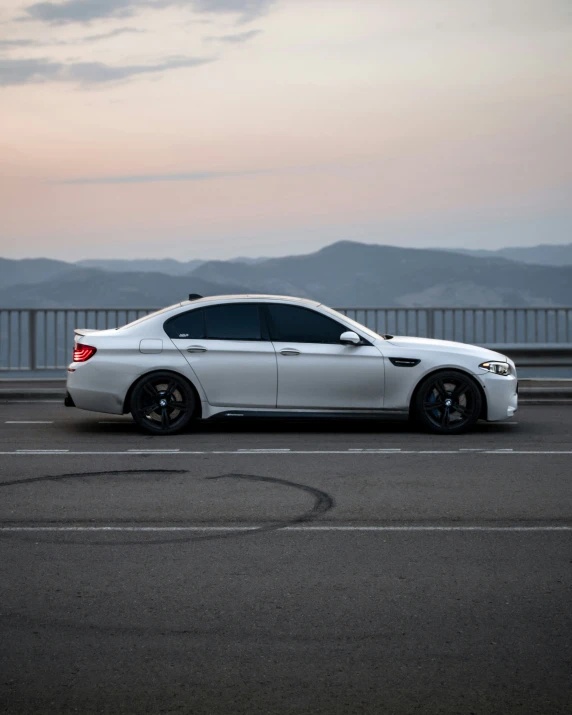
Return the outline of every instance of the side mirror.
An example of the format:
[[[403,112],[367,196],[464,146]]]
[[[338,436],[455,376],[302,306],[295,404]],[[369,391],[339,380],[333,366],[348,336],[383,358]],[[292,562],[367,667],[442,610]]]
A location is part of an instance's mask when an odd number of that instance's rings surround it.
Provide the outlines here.
[[[340,337],[340,343],[347,345],[360,345],[361,340],[358,334],[352,331],[347,331],[342,333]]]

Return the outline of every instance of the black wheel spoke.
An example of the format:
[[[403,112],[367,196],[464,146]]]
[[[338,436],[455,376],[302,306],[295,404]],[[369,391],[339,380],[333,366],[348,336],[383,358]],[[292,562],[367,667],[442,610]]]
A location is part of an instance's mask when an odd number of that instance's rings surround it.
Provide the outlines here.
[[[441,417],[441,426],[445,427],[449,425],[450,420],[449,407],[445,407],[442,412]]]
[[[424,405],[425,410],[432,412],[433,411],[441,408],[445,405],[443,401],[426,401],[425,400]]]
[[[455,388],[451,395],[451,399],[455,400],[453,401],[458,401],[466,392],[468,388],[468,385],[461,383]]]
[[[144,391],[148,396],[154,398],[152,399],[157,399],[158,395],[158,393],[155,387],[152,383],[148,382],[146,382],[143,386]]]
[[[170,381],[168,385],[165,392],[165,397],[172,397],[175,390],[176,390],[177,386],[177,382],[175,381]]]
[[[169,425],[169,417],[168,408],[166,407],[162,407],[161,412],[161,425],[162,429],[167,429]]]
[[[174,401],[169,403],[169,408],[174,408],[179,410],[188,408],[188,403],[183,401]]]
[[[440,398],[443,400],[447,397],[447,391],[444,384],[442,380],[441,381],[440,379],[435,382],[435,386]]]

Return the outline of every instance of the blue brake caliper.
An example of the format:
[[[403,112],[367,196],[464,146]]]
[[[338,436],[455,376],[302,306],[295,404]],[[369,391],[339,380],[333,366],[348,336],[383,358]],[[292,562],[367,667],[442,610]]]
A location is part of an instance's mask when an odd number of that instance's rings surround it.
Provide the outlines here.
[[[434,409],[432,413],[435,418],[437,418],[440,416],[439,411],[438,409]],[[436,402],[436,399],[434,391],[431,394],[429,401],[430,402]]]

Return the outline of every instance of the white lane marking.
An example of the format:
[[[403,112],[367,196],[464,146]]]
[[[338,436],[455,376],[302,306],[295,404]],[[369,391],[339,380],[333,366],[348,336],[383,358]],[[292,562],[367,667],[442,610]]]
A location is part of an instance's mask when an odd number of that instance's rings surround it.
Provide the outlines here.
[[[21,449],[14,451],[0,451],[0,455],[17,455],[35,453],[63,453],[79,456],[106,455],[132,455],[146,454],[197,455],[263,455],[267,454],[294,455],[368,455],[377,454],[389,456],[424,454],[467,455],[469,450],[464,449],[454,450],[409,450],[371,449],[359,451],[351,450],[278,450],[273,449],[239,450],[146,450],[140,449],[100,451],[82,451],[39,449]],[[572,450],[493,450],[484,448],[476,450],[470,450],[480,454],[501,455],[572,455]]]
[[[16,454],[65,454],[69,453],[69,450],[65,449],[21,449],[17,450]]]
[[[4,424],[53,424],[53,421],[45,421],[37,420],[33,421],[31,420],[27,421],[21,420],[8,420],[4,422],[6,423]]]
[[[400,452],[403,450],[400,448],[382,448],[378,449],[374,448],[351,448],[347,451],[352,452],[364,452],[387,453]]]
[[[257,453],[261,452],[266,453],[279,453],[288,452],[292,451],[288,448],[253,448],[251,449],[239,449],[238,452],[243,453]]]
[[[127,453],[147,454],[148,453],[153,454],[160,453],[158,454],[173,453],[179,453],[181,449],[143,449],[145,450],[137,449],[128,449]]]
[[[314,532],[572,532],[572,525],[518,526],[519,525],[500,526],[456,525],[452,526],[440,525],[388,525],[370,526],[348,525],[299,525],[283,527],[275,531]],[[187,532],[191,533],[226,532],[240,532],[257,530],[264,527],[264,525],[256,526],[0,526],[0,533],[5,532],[165,532]]]

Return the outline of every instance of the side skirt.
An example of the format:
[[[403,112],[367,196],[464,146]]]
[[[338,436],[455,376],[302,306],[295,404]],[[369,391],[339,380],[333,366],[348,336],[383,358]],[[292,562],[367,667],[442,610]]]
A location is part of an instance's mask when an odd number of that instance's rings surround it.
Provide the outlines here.
[[[301,420],[299,419],[325,420],[330,419],[337,420],[341,419],[346,420],[352,419],[361,420],[367,419],[378,420],[385,417],[408,416],[408,410],[362,410],[340,411],[318,411],[306,410],[302,411],[286,410],[240,410],[237,409],[220,412],[201,421],[209,421],[244,418],[245,419],[272,418],[285,420],[290,419]]]

